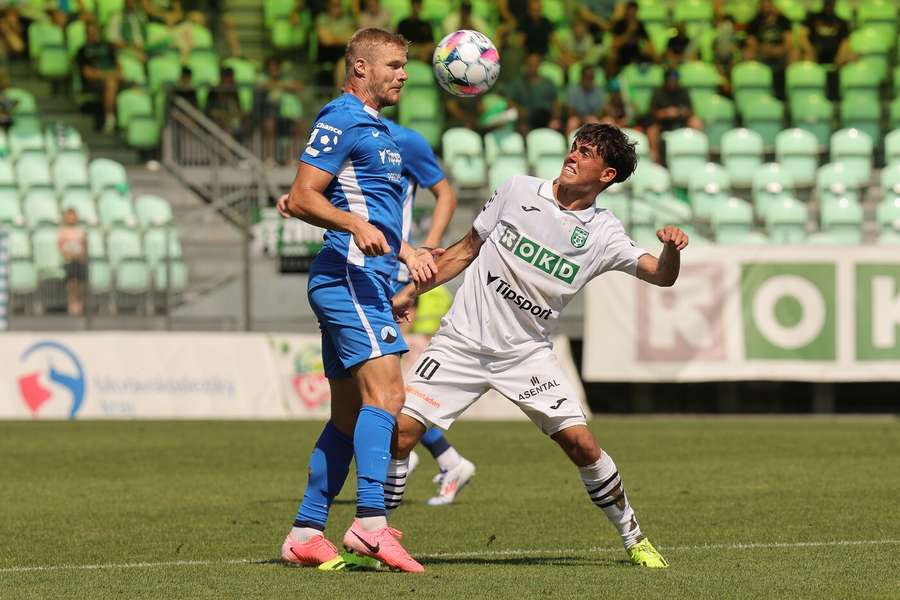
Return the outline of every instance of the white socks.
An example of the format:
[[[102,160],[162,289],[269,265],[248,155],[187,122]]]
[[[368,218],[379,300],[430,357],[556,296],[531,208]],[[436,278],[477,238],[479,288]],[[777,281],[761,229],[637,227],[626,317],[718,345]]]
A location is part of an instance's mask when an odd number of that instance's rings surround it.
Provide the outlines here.
[[[408,477],[409,467],[409,458],[405,459],[392,459],[389,464],[387,477],[384,485],[385,501],[385,507],[389,514],[401,504]]]
[[[384,527],[387,525],[387,520],[386,516],[374,516],[370,517],[359,517],[356,519],[363,530],[368,532],[375,531]]]
[[[592,502],[604,512],[609,520],[616,528],[623,541],[626,549],[634,545],[644,537],[636,520],[633,510],[628,502],[624,489],[615,464],[609,455],[603,452],[599,460],[592,464],[584,467],[579,467],[581,478],[590,497]]]
[[[443,471],[449,471],[460,463],[461,457],[457,451],[452,445],[436,458],[439,468]]]
[[[296,526],[291,529],[290,537],[295,540],[302,543],[307,541],[314,536],[324,536],[323,532],[317,529],[308,527],[296,527]]]

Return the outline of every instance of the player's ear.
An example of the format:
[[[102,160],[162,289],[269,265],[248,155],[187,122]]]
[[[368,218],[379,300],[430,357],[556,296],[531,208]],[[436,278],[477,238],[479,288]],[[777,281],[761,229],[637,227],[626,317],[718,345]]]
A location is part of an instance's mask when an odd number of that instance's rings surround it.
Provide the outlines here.
[[[366,72],[368,64],[364,57],[358,56],[354,61],[353,68],[353,72],[356,77],[363,78]]]
[[[616,169],[612,167],[606,167],[601,173],[600,180],[608,185],[613,183],[618,174]]]

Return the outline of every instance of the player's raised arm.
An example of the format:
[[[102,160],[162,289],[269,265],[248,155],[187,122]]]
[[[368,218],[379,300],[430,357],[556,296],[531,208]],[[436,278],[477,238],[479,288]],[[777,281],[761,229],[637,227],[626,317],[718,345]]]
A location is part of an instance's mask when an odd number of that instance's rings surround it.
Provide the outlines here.
[[[680,228],[673,226],[668,226],[657,231],[657,237],[664,246],[659,258],[646,254],[639,259],[637,267],[636,276],[640,279],[652,284],[662,287],[671,287],[677,279],[680,268],[680,252],[688,245],[688,237]]]

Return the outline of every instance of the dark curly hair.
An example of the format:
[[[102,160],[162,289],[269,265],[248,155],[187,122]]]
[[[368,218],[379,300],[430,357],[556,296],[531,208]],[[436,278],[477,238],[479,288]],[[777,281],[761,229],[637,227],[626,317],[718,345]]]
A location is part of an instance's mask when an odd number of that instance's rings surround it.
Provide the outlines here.
[[[621,183],[628,179],[633,173],[637,164],[636,143],[631,141],[623,131],[615,126],[607,124],[586,124],[579,129],[575,138],[575,144],[580,143],[593,147],[603,159],[607,166],[617,170],[613,183]]]

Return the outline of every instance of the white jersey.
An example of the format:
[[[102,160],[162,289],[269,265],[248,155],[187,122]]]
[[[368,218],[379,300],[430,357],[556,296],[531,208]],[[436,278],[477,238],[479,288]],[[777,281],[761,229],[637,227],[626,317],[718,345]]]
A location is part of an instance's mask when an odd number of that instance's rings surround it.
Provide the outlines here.
[[[513,176],[495,191],[473,223],[473,227],[484,241],[478,256],[466,270],[464,280],[442,325],[479,344],[487,352],[497,355],[521,354],[542,347],[551,347],[551,337],[557,328],[560,314],[575,294],[597,275],[612,270],[635,274],[639,258],[647,252],[637,247],[629,237],[620,221],[605,208],[593,207],[579,211],[561,210],[553,196],[553,181],[527,176]]]

